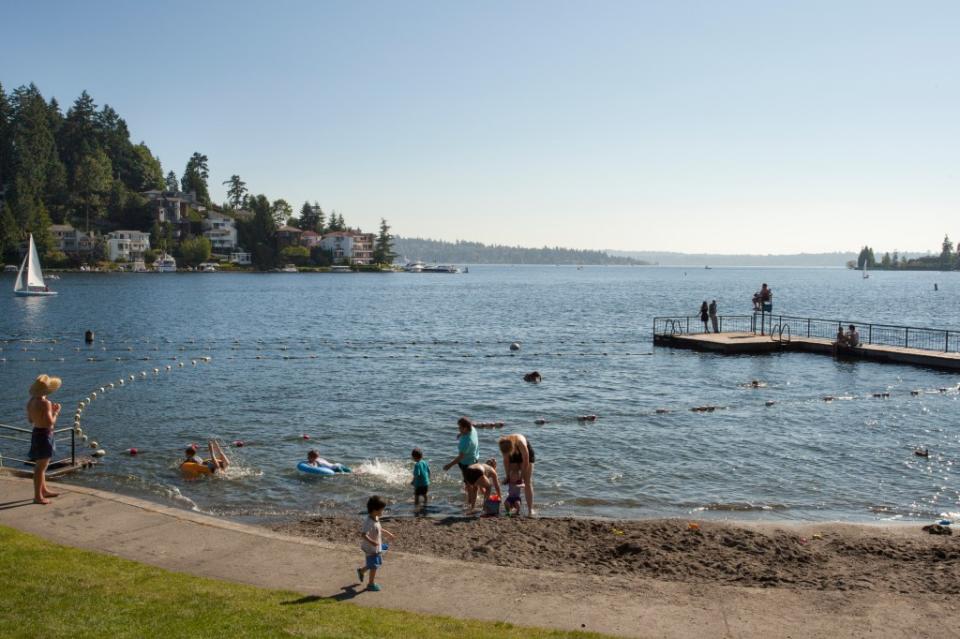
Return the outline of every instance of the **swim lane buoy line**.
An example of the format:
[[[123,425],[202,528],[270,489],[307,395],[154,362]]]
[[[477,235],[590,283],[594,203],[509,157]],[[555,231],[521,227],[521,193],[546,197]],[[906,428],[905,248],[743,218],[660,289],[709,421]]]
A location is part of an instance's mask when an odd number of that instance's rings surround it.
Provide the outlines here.
[[[342,464],[337,464],[333,466],[314,466],[305,461],[303,461],[298,463],[296,467],[299,471],[307,474],[329,476],[340,474],[346,474],[352,472],[350,468]]]

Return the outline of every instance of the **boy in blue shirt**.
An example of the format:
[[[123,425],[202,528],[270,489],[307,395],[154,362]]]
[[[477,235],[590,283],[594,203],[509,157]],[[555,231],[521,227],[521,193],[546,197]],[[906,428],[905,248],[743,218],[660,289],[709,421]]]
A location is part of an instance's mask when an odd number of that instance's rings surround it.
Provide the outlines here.
[[[422,449],[418,448],[413,448],[411,455],[415,463],[413,470],[413,477],[411,483],[414,487],[415,503],[415,509],[419,508],[421,496],[423,499],[423,508],[426,508],[428,500],[428,491],[430,483],[430,472],[429,465],[423,459]]]

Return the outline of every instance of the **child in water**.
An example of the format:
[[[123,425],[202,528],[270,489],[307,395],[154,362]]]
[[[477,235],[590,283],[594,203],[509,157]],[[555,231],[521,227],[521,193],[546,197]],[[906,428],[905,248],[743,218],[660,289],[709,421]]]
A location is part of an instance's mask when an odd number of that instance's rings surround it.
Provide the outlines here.
[[[411,483],[414,489],[415,508],[419,508],[421,496],[423,499],[423,507],[426,508],[428,500],[428,491],[430,483],[430,472],[429,465],[423,459],[423,454],[421,448],[413,448],[411,456],[415,463],[413,470],[413,475]]]
[[[230,462],[217,441],[211,439],[208,443],[208,449],[210,454],[210,458],[206,460],[202,459],[198,453],[198,449],[195,445],[191,445],[185,449],[185,460],[180,464],[193,463],[207,466],[213,474],[228,467]]]
[[[367,590],[375,592],[380,591],[381,587],[376,582],[377,571],[382,564],[382,554],[386,549],[382,541],[382,535],[387,535],[392,541],[396,536],[381,527],[380,520],[387,503],[379,496],[371,496],[367,503],[368,516],[361,529],[361,541],[360,545],[365,555],[365,565],[356,571],[357,576],[361,583],[363,582],[364,574],[369,573]]]
[[[522,477],[519,467],[515,465],[511,465],[507,474],[508,495],[505,502],[506,512],[509,515],[514,514],[519,515],[522,501],[521,492],[525,486]]]
[[[307,459],[308,466],[319,467],[334,468],[334,464],[325,459],[320,457],[318,451],[312,449],[308,452]]]

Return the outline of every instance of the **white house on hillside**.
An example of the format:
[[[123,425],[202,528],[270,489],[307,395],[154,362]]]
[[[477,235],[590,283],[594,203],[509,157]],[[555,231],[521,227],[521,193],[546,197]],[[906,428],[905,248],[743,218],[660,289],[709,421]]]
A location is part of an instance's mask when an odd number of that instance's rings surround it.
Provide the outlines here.
[[[126,261],[143,259],[144,252],[150,249],[150,234],[145,232],[126,230],[111,232],[105,237],[107,258],[112,261],[122,260]]]
[[[238,236],[235,222],[233,218],[218,212],[209,210],[202,222],[203,235],[211,241],[212,253],[226,255],[234,251],[237,247]]]
[[[331,251],[335,262],[349,264],[371,264],[373,260],[373,254],[374,234],[351,231],[338,231],[324,234],[319,244],[322,249]]]

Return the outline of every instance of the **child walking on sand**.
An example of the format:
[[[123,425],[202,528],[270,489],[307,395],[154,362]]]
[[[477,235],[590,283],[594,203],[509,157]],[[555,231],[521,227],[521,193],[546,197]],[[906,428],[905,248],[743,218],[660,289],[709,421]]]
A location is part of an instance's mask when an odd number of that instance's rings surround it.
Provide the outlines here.
[[[430,483],[430,472],[429,465],[423,459],[423,454],[421,448],[414,448],[411,454],[412,458],[415,462],[411,484],[413,485],[414,489],[415,509],[419,508],[421,496],[423,499],[423,508],[426,508],[428,500],[428,491]]]
[[[382,528],[379,520],[386,506],[386,502],[380,497],[375,495],[369,498],[367,505],[368,517],[364,522],[361,531],[361,547],[365,555],[365,565],[357,570],[357,575],[362,585],[364,573],[369,573],[367,590],[375,592],[380,591],[381,587],[375,582],[378,569],[382,564],[382,554],[386,548],[382,541],[382,535],[386,535],[392,540],[396,537],[390,532]]]

